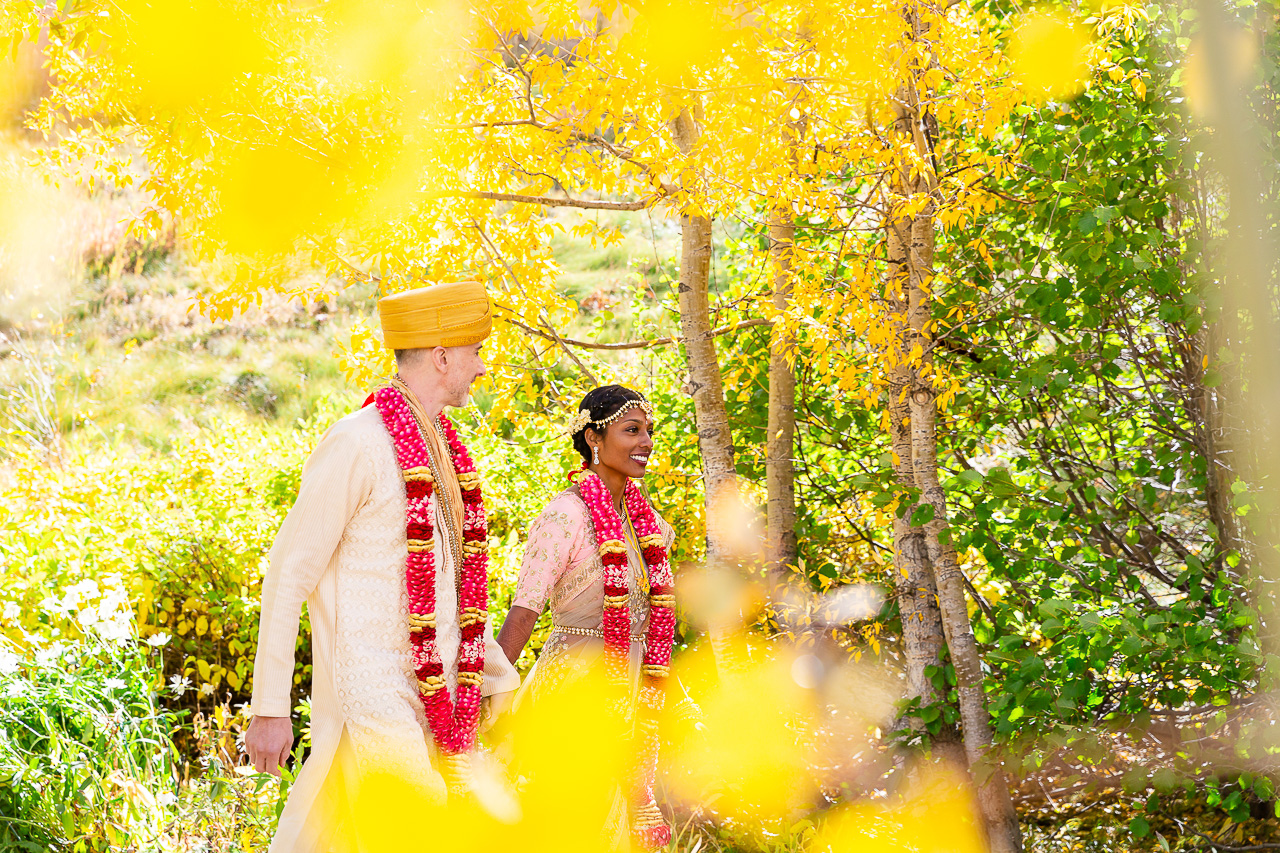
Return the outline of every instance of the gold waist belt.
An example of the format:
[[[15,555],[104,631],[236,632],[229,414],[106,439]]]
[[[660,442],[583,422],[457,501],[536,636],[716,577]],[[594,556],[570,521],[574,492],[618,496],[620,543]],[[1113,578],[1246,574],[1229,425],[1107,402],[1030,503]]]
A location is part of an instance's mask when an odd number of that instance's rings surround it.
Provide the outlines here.
[[[558,626],[552,626],[551,633],[560,633],[581,636],[587,636],[602,639],[604,639],[603,629],[592,629]],[[632,643],[644,643],[646,639],[645,635],[633,635],[629,636]]]

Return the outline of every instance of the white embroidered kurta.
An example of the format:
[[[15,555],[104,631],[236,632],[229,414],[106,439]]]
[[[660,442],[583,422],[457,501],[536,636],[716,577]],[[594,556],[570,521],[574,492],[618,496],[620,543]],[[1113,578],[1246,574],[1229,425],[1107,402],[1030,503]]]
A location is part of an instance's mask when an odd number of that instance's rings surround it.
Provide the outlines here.
[[[324,853],[334,842],[333,834],[344,818],[330,775],[342,765],[345,775],[385,766],[436,796],[444,797],[445,782],[432,763],[436,750],[417,691],[408,630],[409,601],[405,584],[405,489],[392,442],[375,407],[370,405],[336,423],[322,438],[303,470],[298,498],[276,536],[264,585],[252,704],[254,715],[289,716],[301,604],[308,603],[312,632],[312,750],[290,792],[270,853]],[[456,566],[434,494],[431,506],[436,528],[437,637],[449,691],[456,695],[456,657],[461,638],[456,615]],[[486,627],[484,696],[509,692],[519,687],[519,676],[493,638],[491,624]]]

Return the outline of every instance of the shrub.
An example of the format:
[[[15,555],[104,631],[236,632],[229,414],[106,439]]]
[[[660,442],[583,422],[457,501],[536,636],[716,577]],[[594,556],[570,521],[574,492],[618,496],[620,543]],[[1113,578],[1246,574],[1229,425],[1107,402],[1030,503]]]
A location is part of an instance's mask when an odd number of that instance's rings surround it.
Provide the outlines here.
[[[137,643],[124,595],[117,585],[96,597],[97,585],[91,581],[75,586],[56,604],[86,630],[75,640],[32,641],[25,647],[0,638],[0,850],[104,850],[136,847],[159,834],[165,822],[165,808],[178,800],[173,749],[169,736],[175,717],[156,705],[154,651]],[[13,616],[14,604],[8,601],[6,617]]]

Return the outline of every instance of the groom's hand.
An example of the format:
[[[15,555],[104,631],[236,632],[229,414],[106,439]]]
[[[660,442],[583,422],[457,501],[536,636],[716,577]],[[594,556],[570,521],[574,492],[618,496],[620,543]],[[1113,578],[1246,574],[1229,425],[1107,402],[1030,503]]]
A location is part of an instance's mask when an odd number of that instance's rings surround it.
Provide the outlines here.
[[[272,717],[254,716],[245,735],[245,745],[250,761],[257,772],[279,776],[281,768],[287,760],[292,748],[294,736],[291,720],[287,717]]]

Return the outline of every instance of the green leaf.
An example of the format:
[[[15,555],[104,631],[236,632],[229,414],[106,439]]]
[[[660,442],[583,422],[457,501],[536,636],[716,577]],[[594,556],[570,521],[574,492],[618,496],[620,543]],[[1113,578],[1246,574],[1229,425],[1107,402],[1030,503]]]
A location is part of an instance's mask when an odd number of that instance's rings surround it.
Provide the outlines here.
[[[916,507],[912,514],[910,524],[914,527],[918,527],[923,526],[933,521],[935,517],[935,507],[931,504],[926,503]]]
[[[1113,207],[1101,206],[1093,209],[1092,213],[1097,222],[1104,224],[1108,223],[1114,219],[1119,212]]]
[[[1150,825],[1147,820],[1141,817],[1135,817],[1130,822],[1129,827],[1134,836],[1141,838],[1147,836],[1150,831]]]
[[[1056,617],[1071,610],[1072,602],[1068,600],[1059,598],[1052,598],[1040,603],[1037,608],[1042,617],[1047,618]]]

